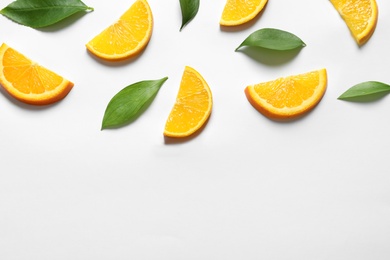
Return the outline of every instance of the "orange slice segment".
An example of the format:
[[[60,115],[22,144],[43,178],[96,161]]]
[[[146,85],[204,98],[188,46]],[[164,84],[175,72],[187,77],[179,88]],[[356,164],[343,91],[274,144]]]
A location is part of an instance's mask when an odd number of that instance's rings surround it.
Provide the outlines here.
[[[267,2],[267,0],[227,0],[227,1],[224,7],[220,21],[220,25],[227,26],[235,26],[243,24],[250,21],[256,17],[263,9]]]
[[[361,45],[368,41],[368,40],[372,35],[375,30],[378,18],[378,9],[377,4],[375,0],[330,0],[333,5],[345,22],[352,34],[358,44]]]
[[[18,100],[22,102],[34,105],[47,105],[58,101],[64,98],[72,88],[74,84],[66,79],[32,61],[14,49],[3,43],[0,48],[0,83],[9,94]]]
[[[132,5],[118,20],[103,31],[86,44],[88,50],[99,58],[109,61],[115,61],[127,59],[140,53],[147,45],[151,38],[153,26],[153,19],[152,12],[148,3],[146,0],[136,0]]]
[[[327,84],[327,74],[325,69],[318,70],[302,74],[281,78],[271,81],[248,86],[245,90],[245,93],[250,103],[261,113],[272,119],[291,119],[302,115],[309,111],[316,105],[317,105],[325,93]]]
[[[182,78],[178,94],[174,105],[166,122],[164,133],[164,136],[177,138],[190,136],[202,127],[210,116],[212,109],[212,94],[208,85],[202,76],[193,68],[186,66]]]

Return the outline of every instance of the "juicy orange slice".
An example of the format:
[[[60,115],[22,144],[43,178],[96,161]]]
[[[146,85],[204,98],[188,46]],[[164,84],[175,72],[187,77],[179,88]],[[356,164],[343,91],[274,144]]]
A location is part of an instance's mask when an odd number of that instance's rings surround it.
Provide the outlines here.
[[[327,74],[325,69],[322,69],[298,75],[295,75],[249,86],[245,88],[245,93],[250,103],[260,112],[272,119],[292,119],[304,114],[310,110],[319,103],[325,92],[327,84]]]
[[[333,5],[338,12],[344,20],[356,41],[360,45],[365,44],[372,35],[376,27],[377,22],[378,18],[378,9],[377,5],[376,0],[330,0]]]
[[[0,83],[10,95],[22,102],[35,105],[47,105],[58,101],[65,97],[72,88],[74,84],[66,79],[32,61],[14,49],[3,43],[0,48]]]
[[[99,58],[109,61],[115,61],[127,59],[140,53],[146,46],[150,40],[152,34],[153,24],[153,19],[152,12],[148,3],[146,0],[136,0],[132,5],[118,20],[103,31],[86,44],[88,50]]]
[[[187,137],[194,133],[202,127],[210,116],[212,109],[212,94],[208,85],[202,76],[193,68],[186,66],[182,78],[178,94],[173,108],[170,113],[165,126],[164,135],[168,137]]]
[[[235,26],[243,24],[251,20],[257,16],[263,9],[267,2],[267,0],[227,0],[227,1],[224,7],[220,21],[220,25],[227,26]]]

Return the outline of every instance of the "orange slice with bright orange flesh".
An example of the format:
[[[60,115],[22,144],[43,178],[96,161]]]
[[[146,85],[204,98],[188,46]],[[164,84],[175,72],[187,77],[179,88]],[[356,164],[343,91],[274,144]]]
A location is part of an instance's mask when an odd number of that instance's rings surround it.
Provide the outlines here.
[[[370,37],[371,37],[375,30],[378,18],[378,9],[377,4],[375,0],[330,0],[334,7],[338,12],[345,22],[352,34],[358,44],[361,45],[368,41]]]
[[[64,98],[72,88],[74,84],[61,76],[39,65],[14,49],[3,43],[0,48],[0,83],[9,94],[18,100],[22,102],[34,105],[47,105],[58,101]]]
[[[327,74],[325,69],[318,70],[302,74],[279,78],[275,80],[248,86],[245,90],[245,93],[249,101],[259,112],[272,119],[292,119],[300,116],[311,110],[313,108],[320,102],[326,90],[327,82]]]
[[[220,25],[227,26],[235,26],[243,24],[252,20],[262,11],[268,0],[227,0],[227,1],[224,7],[220,21]]]
[[[150,40],[153,28],[153,18],[151,8],[146,0],[136,0],[128,10],[114,23],[104,30],[85,45],[91,53],[104,60],[111,61],[117,61],[126,59],[134,56],[138,54],[146,47]]]
[[[186,66],[182,78],[178,94],[174,105],[166,122],[164,133],[164,136],[178,138],[187,137],[198,131],[205,123],[209,117],[212,110],[212,93],[207,83],[201,75],[193,68]]]

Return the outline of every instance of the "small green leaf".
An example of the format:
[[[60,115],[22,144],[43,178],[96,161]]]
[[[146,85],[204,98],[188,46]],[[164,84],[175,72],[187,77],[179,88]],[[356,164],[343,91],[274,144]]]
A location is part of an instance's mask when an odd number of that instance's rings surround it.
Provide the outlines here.
[[[168,78],[167,77],[157,80],[153,80],[141,81],[130,85],[126,87],[117,93],[110,101],[105,111],[102,124],[102,129],[119,127],[132,121],[142,114],[151,103],[158,92],[160,88],[163,84]]]
[[[390,86],[386,84],[380,82],[372,81],[367,81],[369,82],[364,82],[356,85],[350,88],[337,98],[340,100],[356,100],[356,98],[359,98],[372,96],[377,94],[377,95],[382,94],[382,96],[386,94],[390,93]]]
[[[299,38],[293,34],[288,32],[277,29],[269,28],[265,28],[256,31],[249,35],[236,49],[236,51],[242,47],[246,46],[249,47],[260,47],[268,49],[282,51],[286,50],[290,50],[306,46],[306,44]]]
[[[78,0],[52,0],[48,1],[42,0],[16,0],[10,4],[0,11],[0,15],[1,14],[14,21],[20,24],[34,28],[39,28],[51,25],[56,23],[78,12],[85,11],[91,11],[94,9],[85,5],[82,1]]]
[[[198,12],[200,3],[200,0],[180,0],[180,4],[182,15],[182,24],[180,30],[181,31],[185,25],[186,25],[195,17]]]

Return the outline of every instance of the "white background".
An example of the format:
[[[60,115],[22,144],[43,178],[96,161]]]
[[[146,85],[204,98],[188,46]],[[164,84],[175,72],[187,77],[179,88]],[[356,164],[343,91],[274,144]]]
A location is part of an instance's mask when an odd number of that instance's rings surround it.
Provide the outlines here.
[[[75,16],[53,27],[37,30],[16,24],[4,17],[0,16],[0,42],[4,42],[41,64],[74,82],[74,88],[64,100],[48,107],[27,106],[9,97],[3,90],[0,94],[0,260],[103,260],[107,259],[164,260],[189,259],[222,260],[326,260],[390,259],[390,173],[389,166],[390,130],[390,101],[388,96],[371,103],[354,103],[336,100],[340,94],[357,83],[372,80],[390,83],[390,1],[378,0],[379,18],[375,33],[366,45],[359,48],[338,13],[328,0],[270,0],[264,11],[254,22],[236,29],[220,29],[219,21],[225,0],[201,1],[198,16],[180,32],[181,14],[178,0],[149,0],[154,16],[154,31],[147,49],[136,59],[118,64],[110,64],[97,60],[86,51],[85,44],[103,29],[116,20],[134,1],[85,0],[86,4],[95,8],[93,12]],[[314,70],[326,67],[328,74],[328,89],[320,104],[304,118],[290,123],[280,123],[269,120],[255,110],[245,98],[244,89],[247,85]],[[213,113],[204,130],[198,136],[184,142],[166,144],[162,134],[166,120],[175,100],[185,65],[193,67],[202,74],[212,90],[214,101]],[[99,131],[107,103],[123,87],[141,80],[162,78],[169,77],[146,112],[135,122],[119,129]],[[279,54],[264,52],[248,54],[251,50],[234,52],[235,48],[252,32],[265,27],[277,28],[294,33],[308,45],[299,52]],[[1,9],[12,1],[0,0]]]

